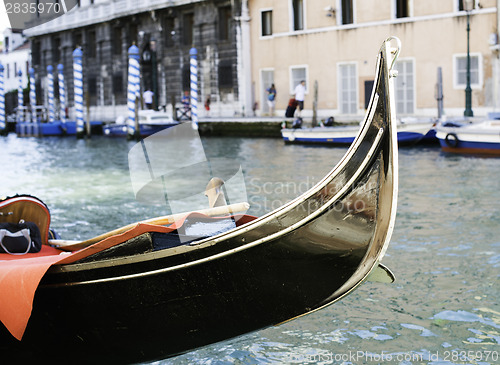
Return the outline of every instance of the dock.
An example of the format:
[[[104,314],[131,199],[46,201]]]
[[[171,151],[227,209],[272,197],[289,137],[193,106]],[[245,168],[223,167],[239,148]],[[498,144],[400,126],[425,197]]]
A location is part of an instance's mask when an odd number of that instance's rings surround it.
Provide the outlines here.
[[[281,130],[283,122],[292,119],[281,117],[208,117],[200,118],[198,125],[199,127],[200,135],[204,136],[208,135],[215,136],[254,137],[281,138]]]

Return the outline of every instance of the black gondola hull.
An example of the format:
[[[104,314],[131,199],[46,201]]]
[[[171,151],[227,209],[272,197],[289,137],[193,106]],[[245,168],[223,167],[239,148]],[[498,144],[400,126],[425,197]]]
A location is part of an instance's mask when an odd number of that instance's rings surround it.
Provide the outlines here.
[[[394,108],[391,99],[390,69],[396,55],[385,43],[379,55],[375,86],[365,122],[359,135],[343,159],[324,179],[306,193],[273,212],[225,233],[173,248],[155,251],[155,243],[163,238],[156,233],[146,233],[114,248],[97,253],[74,263],[54,266],[44,277],[35,295],[32,313],[22,340],[16,341],[2,325],[0,329],[0,353],[8,358],[28,360],[69,360],[73,363],[134,363],[164,358],[292,319],[322,308],[342,298],[363,282],[378,264],[387,248],[395,220],[397,188],[397,149]]]
[[[330,297],[353,272],[363,257],[364,249],[353,250],[351,255],[346,261],[345,252],[327,255],[314,251],[295,250],[293,242],[281,239],[280,242],[270,242],[268,248],[263,245],[218,260],[214,260],[182,270],[117,281],[69,286],[41,286],[37,292],[34,303],[34,309],[22,342],[22,352],[32,353],[35,359],[69,358],[84,363],[94,362],[125,363],[159,359],[188,351],[192,349],[259,329],[301,315],[328,303]],[[10,336],[3,327],[2,339]],[[17,341],[12,338],[11,345],[15,345]]]

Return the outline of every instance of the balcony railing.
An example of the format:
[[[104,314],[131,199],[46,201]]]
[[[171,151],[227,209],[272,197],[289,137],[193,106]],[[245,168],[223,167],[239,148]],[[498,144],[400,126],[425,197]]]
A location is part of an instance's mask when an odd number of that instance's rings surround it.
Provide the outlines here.
[[[97,2],[94,4],[82,7],[78,7],[73,9],[67,13],[53,20],[35,27],[27,29],[23,32],[26,36],[30,37],[91,25],[134,14],[160,9],[202,2],[206,0],[112,0],[108,1]]]

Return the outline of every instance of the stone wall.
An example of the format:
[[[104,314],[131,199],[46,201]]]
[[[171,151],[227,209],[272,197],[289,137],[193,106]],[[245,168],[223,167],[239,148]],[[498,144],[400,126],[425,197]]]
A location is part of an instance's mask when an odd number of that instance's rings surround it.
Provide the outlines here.
[[[239,1],[221,0],[192,1],[181,6],[170,6],[157,10],[132,14],[104,22],[47,34],[39,34],[32,37],[33,63],[38,81],[46,78],[47,66],[63,63],[69,107],[73,105],[73,82],[72,51],[79,46],[83,50],[84,96],[88,103],[92,119],[114,119],[116,113],[121,113],[126,102],[127,86],[128,49],[134,42],[140,50],[142,75],[141,84],[142,92],[149,88],[156,92],[158,106],[170,104],[174,107],[179,104],[184,91],[189,89],[189,51],[193,46],[198,50],[199,115],[204,116],[203,105],[207,97],[211,99],[212,116],[218,113],[229,115],[238,114],[241,108],[238,100],[237,53],[237,34]]]

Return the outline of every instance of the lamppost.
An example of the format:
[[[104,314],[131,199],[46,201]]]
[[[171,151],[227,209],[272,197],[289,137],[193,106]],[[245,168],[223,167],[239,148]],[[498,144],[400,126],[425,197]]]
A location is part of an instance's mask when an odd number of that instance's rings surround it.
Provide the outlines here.
[[[154,39],[150,41],[150,45],[152,60],[151,58],[152,70],[152,84],[154,99],[154,109],[158,110],[158,97],[157,76],[157,72],[156,51],[156,42]]]
[[[471,107],[472,101],[472,92],[470,78],[470,35],[470,12],[472,11],[474,4],[474,0],[464,0],[464,9],[467,13],[467,61],[466,78],[465,101],[465,105],[464,116],[469,117],[473,117],[473,112]]]

